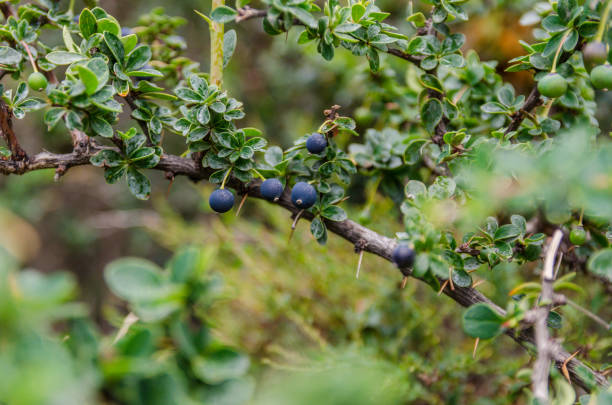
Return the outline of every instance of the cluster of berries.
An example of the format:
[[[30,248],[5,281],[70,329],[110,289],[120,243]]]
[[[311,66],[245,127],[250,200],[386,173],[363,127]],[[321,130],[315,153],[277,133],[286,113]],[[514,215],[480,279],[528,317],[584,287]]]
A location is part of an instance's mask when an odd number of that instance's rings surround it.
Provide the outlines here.
[[[588,66],[595,66],[591,69],[590,76],[591,84],[597,89],[612,89],[612,66],[608,61],[608,53],[607,46],[603,43],[599,41],[588,43],[583,52],[585,64]],[[562,96],[567,92],[568,84],[566,78],[559,74],[554,72],[546,75],[538,82],[538,91],[544,96],[550,98],[557,98]]]
[[[305,182],[299,182],[294,185],[291,194],[291,201],[298,209],[307,209],[313,206],[317,199],[317,192],[314,186]],[[232,209],[235,200],[232,192],[224,188],[216,189],[210,196],[209,201],[210,208],[219,213],[225,213]],[[260,192],[263,198],[269,201],[275,202],[279,200],[283,192],[284,188],[282,182],[275,178],[270,178],[262,182],[260,186]],[[325,136],[319,133],[314,133],[306,140],[306,147],[309,152],[313,154],[320,154],[325,150],[328,144]]]

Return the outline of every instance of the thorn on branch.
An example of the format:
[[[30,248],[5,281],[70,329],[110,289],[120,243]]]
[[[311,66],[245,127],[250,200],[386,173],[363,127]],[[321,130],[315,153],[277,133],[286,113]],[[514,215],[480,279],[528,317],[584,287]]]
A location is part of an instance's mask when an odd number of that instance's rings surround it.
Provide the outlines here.
[[[571,379],[567,368],[567,364],[582,350],[580,349],[579,349],[565,360],[562,365],[562,367],[561,369],[563,374],[569,383],[571,384]]]
[[[357,280],[359,277],[360,271],[363,259],[363,257],[367,243],[368,242],[363,239],[359,239],[355,244],[354,248],[356,253],[360,254],[359,255],[358,263],[357,267],[356,276]]]
[[[174,182],[175,176],[173,172],[168,171],[166,172],[165,173],[165,177],[169,182],[166,192],[166,197],[168,197],[170,193],[172,186]]]
[[[237,210],[236,211],[236,217],[238,217],[241,211],[244,204],[245,204],[246,200],[248,197],[248,193],[245,193],[242,198]]]
[[[291,231],[289,236],[289,240],[290,242],[292,238],[294,233],[297,226],[297,224],[300,218],[304,212],[304,209],[302,209],[296,214],[294,214],[294,220],[291,227]]]

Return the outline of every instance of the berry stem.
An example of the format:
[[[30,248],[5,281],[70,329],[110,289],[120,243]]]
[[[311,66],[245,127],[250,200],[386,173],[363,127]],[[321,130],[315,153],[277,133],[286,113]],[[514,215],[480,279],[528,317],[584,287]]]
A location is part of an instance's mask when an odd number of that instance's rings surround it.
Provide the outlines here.
[[[571,31],[570,29],[566,30],[556,51],[553,61],[552,70],[551,68],[551,73],[555,73],[556,71],[557,64],[561,51],[561,50]]]
[[[226,182],[229,177],[230,174],[232,170],[232,167],[230,167],[226,173],[223,179],[222,183],[220,187],[220,189],[224,189]]]
[[[75,0],[70,0],[68,12],[71,15],[73,15],[74,6],[75,4]]]
[[[584,208],[582,208],[580,213],[579,220],[579,226],[582,226],[583,224]]]
[[[38,72],[38,70],[35,62],[29,47],[26,42],[22,40],[21,43],[24,46],[29,57],[30,62],[34,71],[34,72]]]
[[[258,177],[262,180],[266,180],[266,179],[258,170],[254,169],[252,169],[252,172]]]
[[[324,131],[323,133],[323,128],[329,123],[333,123],[334,121],[327,119],[319,128],[317,131],[319,133],[323,135],[325,135]],[[335,123],[327,132],[331,131],[332,130],[338,126]]]
[[[612,4],[612,0],[608,0],[607,2],[599,24],[597,33],[595,39],[596,42],[600,42],[602,41],[606,26],[607,26],[607,22]]]
[[[542,113],[542,117],[546,118],[549,114],[553,103],[554,99],[550,99],[545,106],[545,107]],[[546,135],[545,133],[544,135]]]

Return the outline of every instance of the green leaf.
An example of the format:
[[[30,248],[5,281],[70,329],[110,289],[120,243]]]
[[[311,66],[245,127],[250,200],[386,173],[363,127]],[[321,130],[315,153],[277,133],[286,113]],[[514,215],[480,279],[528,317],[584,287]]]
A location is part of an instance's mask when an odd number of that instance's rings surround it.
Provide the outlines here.
[[[355,3],[351,8],[351,15],[352,19],[356,22],[360,21],[366,12],[366,8],[361,4],[359,3]]]
[[[542,20],[542,25],[544,29],[545,29],[549,32],[554,32],[552,33],[563,31],[567,28],[566,26],[557,15],[549,15]]]
[[[69,29],[68,30],[68,26],[63,26],[62,30],[62,34],[64,42],[65,45],[68,50],[74,52],[78,52],[78,48],[75,44]]]
[[[518,227],[522,235],[526,232],[527,224],[526,220],[523,216],[519,215],[512,215],[511,218],[511,223]]]
[[[44,122],[47,127],[49,131],[56,126],[58,122],[62,119],[64,115],[67,111],[63,108],[59,107],[54,107],[45,112],[44,118]]]
[[[415,139],[410,141],[407,146],[404,152],[404,162],[408,165],[414,165],[420,160],[421,156],[421,152],[423,148],[429,141],[425,139]]]
[[[462,324],[465,333],[475,338],[486,339],[494,338],[502,332],[502,328],[503,318],[488,305],[484,303],[477,303],[466,310],[463,315]]]
[[[124,161],[122,156],[116,151],[108,149],[99,152],[95,155],[90,158],[91,164],[97,167],[117,167],[123,165]]]
[[[232,29],[228,31],[224,34],[223,43],[223,67],[226,67],[231,59],[235,50],[237,42],[237,36],[236,31]]]
[[[256,128],[248,127],[244,128],[241,129],[241,130],[247,138],[254,137],[259,137],[262,135],[262,131]]]
[[[425,15],[421,12],[418,12],[413,14],[406,19],[406,21],[411,22],[418,28],[422,27],[426,24],[426,19]]]
[[[85,39],[87,39],[97,32],[97,24],[96,19],[92,12],[88,8],[84,8],[79,17],[79,28],[82,35]]]
[[[495,241],[504,240],[508,241],[517,238],[521,233],[521,229],[517,226],[513,224],[507,224],[500,227],[495,231],[494,238]]]
[[[334,32],[337,33],[350,33],[355,31],[361,28],[361,24],[349,23],[344,23],[334,28]]]
[[[420,195],[424,195],[428,192],[425,184],[420,181],[416,180],[410,180],[406,185],[404,191],[406,198],[410,199],[414,199]]]
[[[50,62],[56,65],[66,65],[70,64],[87,59],[88,58],[78,53],[63,51],[55,51],[47,54],[46,59]]]
[[[210,17],[214,21],[218,23],[223,24],[233,21],[237,15],[237,11],[227,6],[219,6],[213,10]]]
[[[443,89],[441,84],[439,80],[434,76],[430,74],[426,74],[422,76],[421,76],[420,80],[421,84],[425,87],[436,91],[440,93],[443,93]]]
[[[125,67],[128,72],[137,70],[143,67],[150,61],[152,56],[152,52],[150,47],[146,45],[142,45],[137,47],[129,54],[128,54]]]
[[[192,361],[192,369],[195,375],[204,382],[210,384],[218,384],[230,379],[238,378],[246,374],[250,366],[250,362],[248,357],[229,348],[221,348],[211,353],[207,354],[205,358],[197,357]]]
[[[289,7],[288,10],[293,16],[306,25],[311,28],[317,28],[317,22],[313,15],[307,11],[299,7]]]
[[[96,57],[87,62],[86,67],[93,72],[96,77],[98,84],[95,91],[96,92],[100,91],[107,83],[109,79],[109,73],[107,64],[105,60],[100,57]]]
[[[99,83],[97,75],[93,71],[88,68],[84,66],[77,66],[77,71],[79,72],[79,76],[81,80],[85,86],[87,95],[92,95],[97,91]]]
[[[455,269],[452,273],[452,280],[455,285],[461,287],[466,288],[471,287],[472,283],[472,278],[469,273],[463,270],[459,269]]]
[[[311,223],[310,229],[313,236],[314,236],[318,243],[325,244],[327,240],[327,231],[325,225],[319,217],[315,217]]]
[[[67,112],[65,119],[66,126],[71,130],[83,130],[83,127],[81,117],[75,112],[71,110]]]
[[[283,161],[283,151],[280,147],[276,146],[272,146],[265,152],[264,157],[265,160],[269,165],[274,167]]]
[[[152,301],[161,298],[167,294],[166,282],[160,269],[154,264],[146,260],[135,258],[124,258],[111,263],[104,269],[104,278],[111,291],[119,297],[131,302],[146,301]]]
[[[125,55],[125,50],[123,45],[120,39],[114,34],[110,32],[104,32],[104,40],[106,44],[115,58],[116,61],[122,66],[123,66]]]
[[[593,255],[590,259],[588,263],[588,270],[595,275],[606,279],[610,282],[612,282],[612,248],[608,248],[599,251]]]
[[[170,274],[171,280],[174,282],[185,282],[194,277],[201,275],[206,268],[207,260],[212,258],[210,249],[201,251],[198,247],[193,246],[189,246],[182,249],[173,256],[169,264]]]
[[[21,53],[10,47],[6,46],[0,46],[0,64],[9,65],[13,65],[17,64],[22,60],[23,56]]]
[[[443,116],[442,105],[440,101],[436,99],[430,99],[421,107],[421,119],[423,123],[429,132],[432,133],[434,132],[435,128],[441,120]]]
[[[21,101],[25,100],[28,94],[28,88],[25,82],[19,82],[19,84],[12,101],[15,105],[19,104]]]
[[[501,104],[497,102],[489,102],[482,105],[481,108],[482,111],[489,114],[505,114],[509,112],[509,110]]]
[[[112,126],[108,122],[102,118],[95,116],[91,118],[91,125],[92,129],[96,134],[106,138],[112,138],[114,133]]]
[[[141,160],[148,159],[156,153],[156,149],[152,147],[143,147],[141,148],[136,150],[132,152],[129,156],[130,163],[131,162],[139,161]]]
[[[347,215],[345,211],[340,207],[333,205],[329,205],[324,208],[321,212],[321,216],[333,221],[339,222],[343,221],[347,219]]]
[[[560,329],[562,326],[563,317],[557,312],[553,311],[550,311],[547,319],[547,323],[548,327],[555,329]]]
[[[136,46],[138,43],[138,38],[136,34],[129,34],[131,35],[124,36],[120,38],[123,45],[126,53],[130,53]]]
[[[122,165],[115,167],[110,167],[106,169],[105,168],[104,175],[105,179],[109,184],[113,184],[115,183],[123,177],[127,169],[126,165],[122,164]]]
[[[106,34],[111,34],[115,36],[120,36],[121,29],[117,21],[114,18],[110,17],[108,18],[104,18],[97,20],[97,32],[102,33],[106,36]]]
[[[184,87],[180,88],[178,88],[175,92],[178,97],[183,100],[188,102],[195,103],[200,103],[204,101],[200,95],[194,91],[188,88]]]
[[[151,191],[151,186],[150,182],[147,177],[135,169],[129,168],[127,172],[127,178],[128,186],[133,195],[137,198],[141,200],[146,200],[149,198]]]

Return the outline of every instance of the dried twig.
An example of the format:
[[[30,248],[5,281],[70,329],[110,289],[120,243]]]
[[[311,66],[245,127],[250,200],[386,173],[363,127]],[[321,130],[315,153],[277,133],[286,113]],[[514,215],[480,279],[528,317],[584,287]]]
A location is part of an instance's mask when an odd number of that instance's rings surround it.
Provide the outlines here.
[[[550,371],[550,366],[553,350],[553,343],[550,338],[548,330],[547,321],[554,297],[553,285],[554,279],[554,271],[555,257],[564,233],[560,230],[556,230],[547,251],[544,263],[544,268],[542,274],[542,289],[539,306],[536,310],[535,329],[535,338],[538,354],[532,375],[532,390],[535,398],[539,400],[543,403],[547,403],[548,399],[548,383]]]

